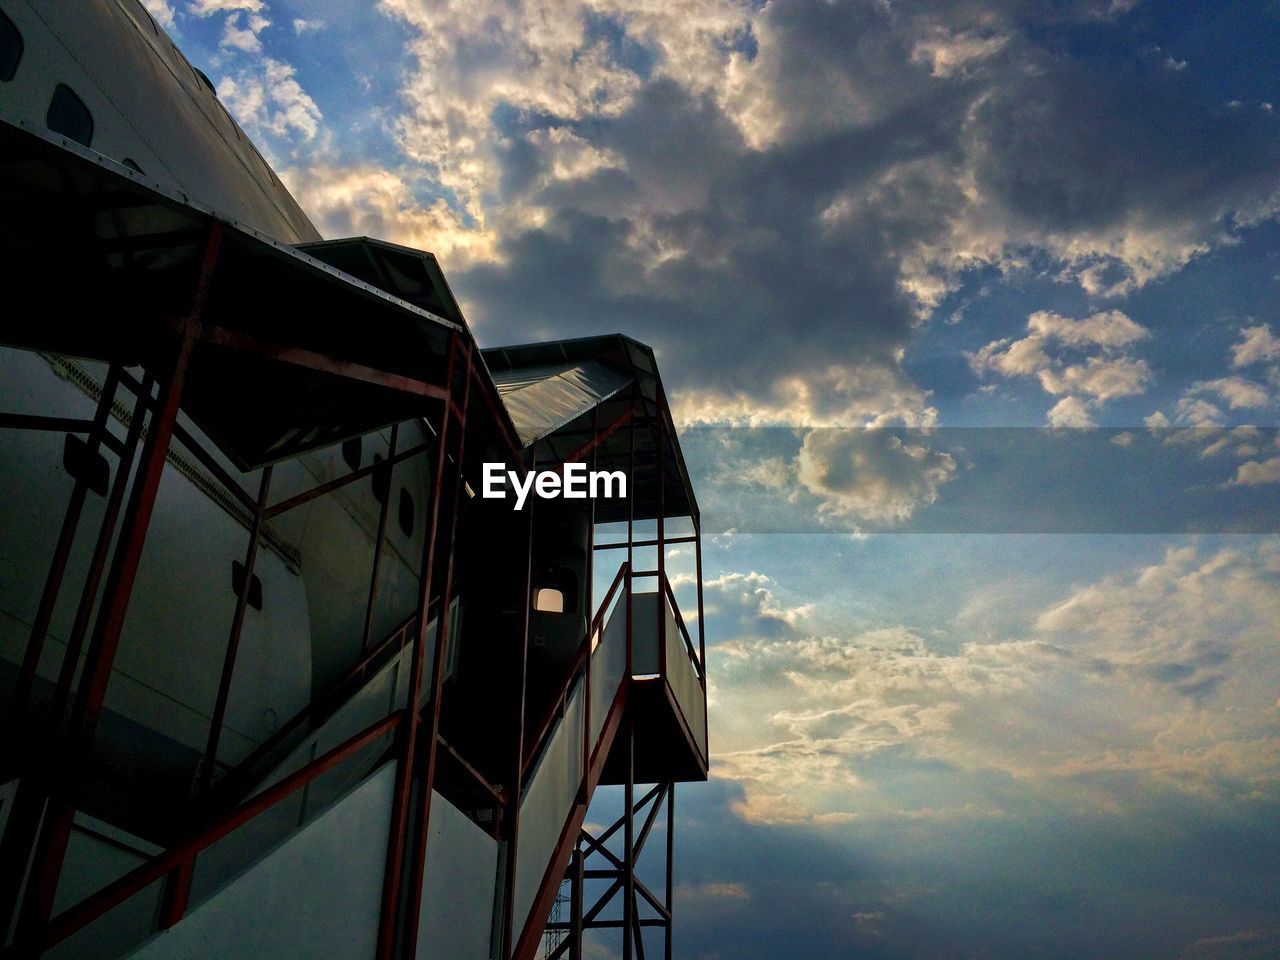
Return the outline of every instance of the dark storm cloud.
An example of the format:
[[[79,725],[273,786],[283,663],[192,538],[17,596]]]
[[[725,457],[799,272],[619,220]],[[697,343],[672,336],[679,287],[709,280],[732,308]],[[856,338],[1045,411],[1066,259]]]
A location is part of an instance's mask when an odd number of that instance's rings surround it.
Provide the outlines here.
[[[855,957],[891,960],[1014,956],[1077,960],[1114,957],[1120,944],[1128,956],[1242,959],[1266,956],[1280,941],[1267,891],[1279,880],[1275,863],[1262,852],[1275,842],[1275,805],[1253,800],[1228,813],[1191,796],[1160,790],[1145,797],[1142,817],[1089,818],[1051,803],[993,819],[870,818],[840,827],[761,827],[742,820],[732,809],[738,798],[734,785],[714,780],[705,787],[684,787],[677,826],[684,856],[677,874],[680,956],[771,960],[781,954],[813,960]],[[919,780],[926,791],[949,790],[1007,799],[1017,791],[986,775],[960,775],[942,765],[882,763],[881,778]]]
[[[925,6],[804,2],[769,6],[754,17],[759,54],[735,68],[762,84],[735,95],[695,89],[655,67],[617,115],[524,118],[525,126],[560,126],[617,161],[583,178],[547,181],[548,155],[514,131],[501,148],[503,202],[542,207],[546,222],[501,237],[501,259],[454,275],[459,290],[484,313],[483,336],[490,342],[625,329],[660,348],[669,384],[747,391],[791,374],[804,378],[825,365],[870,363],[892,370],[921,313],[968,265],[1028,263],[1081,278],[1093,292],[1120,292],[1177,268],[1241,221],[1269,215],[1280,166],[1280,151],[1271,115],[1232,111],[1203,91],[1193,71],[1173,72],[1140,57],[1076,59],[1036,46],[1025,7],[1016,18],[1000,5]],[[1054,6],[1056,19],[1100,20],[1108,5]],[[748,143],[754,108],[770,131],[761,144]]]

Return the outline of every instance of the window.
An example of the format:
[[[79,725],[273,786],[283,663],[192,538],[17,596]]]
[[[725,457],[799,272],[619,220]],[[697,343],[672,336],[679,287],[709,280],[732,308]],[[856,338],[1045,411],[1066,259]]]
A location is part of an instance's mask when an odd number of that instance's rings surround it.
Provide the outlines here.
[[[563,613],[565,608],[564,601],[564,594],[560,589],[553,587],[542,587],[535,590],[534,607],[538,612]]]
[[[21,34],[8,16],[0,10],[0,81],[11,81],[15,75],[24,51],[24,43]]]
[[[408,490],[402,487],[400,492],[398,518],[400,528],[406,537],[412,537],[414,517],[414,502],[412,496]]]
[[[352,471],[358,470],[361,464],[362,452],[362,438],[355,437],[341,443],[341,453],[344,461]]]
[[[49,129],[81,144],[87,147],[91,145],[94,129],[93,117],[83,102],[70,88],[60,83],[55,90],[47,112],[46,123]]]
[[[560,614],[576,612],[578,605],[577,578],[572,570],[565,567],[555,566],[547,566],[539,570],[533,580],[534,589],[532,593],[533,607],[536,612]]]
[[[100,453],[91,454],[88,444],[78,436],[67,434],[64,443],[63,464],[68,473],[74,478],[83,482],[87,489],[101,496],[107,496],[109,481],[109,466],[104,456]]]
[[[262,611],[263,606],[263,595],[261,579],[255,574],[251,577],[247,599],[248,605],[256,610]],[[234,595],[238,598],[244,585],[245,571],[244,565],[237,561],[232,562],[232,587]]]
[[[389,465],[376,468],[371,475],[371,483],[374,496],[379,504],[386,504],[390,486],[391,472]],[[384,458],[379,454],[374,454],[374,465],[383,464]]]

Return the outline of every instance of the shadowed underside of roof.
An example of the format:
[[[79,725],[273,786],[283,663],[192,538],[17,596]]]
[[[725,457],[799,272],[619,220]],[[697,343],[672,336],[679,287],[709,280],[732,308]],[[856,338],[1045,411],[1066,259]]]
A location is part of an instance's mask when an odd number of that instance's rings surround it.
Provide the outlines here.
[[[603,433],[628,414],[635,428],[614,429],[593,452],[596,469],[628,471],[634,449],[634,519],[653,519],[660,511],[667,517],[696,516],[698,509],[651,348],[622,334],[490,348],[481,353],[533,467],[554,466],[576,455],[598,431]],[[601,523],[627,520],[625,500],[603,500],[596,502],[596,519]]]

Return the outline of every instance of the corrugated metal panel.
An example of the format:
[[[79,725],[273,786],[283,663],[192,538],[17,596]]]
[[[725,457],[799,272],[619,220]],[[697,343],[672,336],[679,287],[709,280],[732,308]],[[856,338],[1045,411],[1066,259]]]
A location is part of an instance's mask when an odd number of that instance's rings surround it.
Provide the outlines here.
[[[628,385],[632,381],[628,375],[599,361],[589,360],[575,364],[524,368],[493,372],[493,379],[522,441],[526,445],[551,433],[567,424]]]

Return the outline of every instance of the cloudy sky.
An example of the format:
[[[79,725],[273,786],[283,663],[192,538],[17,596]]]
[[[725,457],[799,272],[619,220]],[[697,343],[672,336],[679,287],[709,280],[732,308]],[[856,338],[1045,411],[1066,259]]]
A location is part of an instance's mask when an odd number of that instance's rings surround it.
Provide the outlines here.
[[[732,2],[425,0],[151,0],[147,2],[266,153],[326,236],[368,234],[436,251],[483,345],[621,330],[655,346],[706,510],[713,780],[681,793],[678,954],[687,958],[1268,958],[1280,955],[1280,497],[1280,5],[1268,2],[787,0]]]

